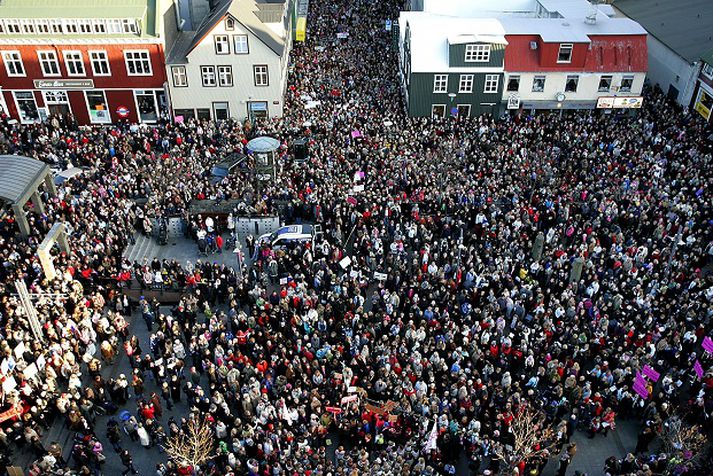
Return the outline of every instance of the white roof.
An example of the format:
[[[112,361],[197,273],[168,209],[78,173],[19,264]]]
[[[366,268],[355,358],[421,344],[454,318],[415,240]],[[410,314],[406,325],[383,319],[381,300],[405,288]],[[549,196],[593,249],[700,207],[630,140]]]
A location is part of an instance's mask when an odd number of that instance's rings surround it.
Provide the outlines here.
[[[500,0],[496,1],[492,0],[423,0],[423,11],[428,13],[453,16],[483,17],[492,16],[499,16],[503,14],[512,13],[534,12],[536,8],[536,0]]]
[[[449,67],[449,40],[453,40],[452,44],[460,44],[472,41],[484,41],[500,44],[506,44],[503,26],[499,20],[492,18],[457,18],[420,12],[402,12],[399,21],[402,39],[405,32],[407,22],[411,32],[411,71],[416,73],[421,72],[449,72],[458,69]],[[478,40],[466,40],[477,36]],[[493,70],[502,71],[501,67]]]
[[[557,43],[563,42],[582,43],[590,43],[589,35],[646,35],[646,30],[634,21],[627,18],[608,18],[604,21],[598,21],[593,24],[584,23],[583,19],[553,18],[522,18],[509,17],[500,19],[507,35],[539,35],[546,44],[550,42]]]
[[[456,44],[477,43],[483,43],[502,44],[507,45],[507,41],[503,35],[477,34],[457,34],[455,35],[449,35],[447,39],[448,43],[452,45]]]

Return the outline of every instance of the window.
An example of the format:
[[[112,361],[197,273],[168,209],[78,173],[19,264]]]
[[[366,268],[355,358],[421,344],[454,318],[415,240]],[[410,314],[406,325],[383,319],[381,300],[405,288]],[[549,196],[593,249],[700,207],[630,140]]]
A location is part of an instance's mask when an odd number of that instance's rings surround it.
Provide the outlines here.
[[[545,88],[545,83],[546,77],[544,76],[536,76],[533,78],[532,91],[533,92],[543,92]]]
[[[44,76],[60,76],[61,74],[58,59],[55,51],[38,51],[37,53],[41,68]]]
[[[73,34],[78,32],[78,27],[76,21],[77,20],[63,20],[64,33]]]
[[[150,76],[152,72],[150,59],[148,50],[126,50],[124,53],[127,71],[128,75],[133,76]]]
[[[459,81],[459,93],[471,93],[473,89],[473,74],[461,74]]]
[[[187,87],[188,83],[186,71],[186,66],[173,66],[171,69],[172,73],[173,83],[174,87]]]
[[[108,20],[107,21],[107,29],[108,33],[113,34],[115,34],[122,33],[123,30],[122,25],[122,21],[119,19],[110,19]]]
[[[200,70],[201,70],[202,85],[205,87],[214,87],[217,85],[216,74],[216,70],[215,66],[201,66]]]
[[[93,20],[93,28],[95,33],[106,33],[106,25],[104,21],[102,20]]]
[[[497,93],[499,84],[499,75],[495,74],[489,74],[485,76],[484,89],[483,93]]]
[[[226,20],[225,26],[226,30],[231,31],[233,31],[235,28],[235,21],[233,18],[229,17]]]
[[[228,35],[215,35],[214,37],[215,53],[219,55],[223,55],[230,54],[230,47],[229,42]]]
[[[573,44],[560,44],[559,49],[557,63],[570,63],[572,58]]]
[[[707,63],[703,63],[702,71],[703,75],[707,77],[708,78],[713,78],[713,67],[711,64]]]
[[[5,33],[5,26],[4,22],[0,20],[0,33]]]
[[[68,76],[85,76],[86,74],[84,66],[82,53],[79,51],[64,51],[63,53]]]
[[[609,92],[611,88],[612,80],[612,76],[610,75],[604,75],[606,76],[601,76],[598,87],[598,92]]]
[[[19,20],[15,19],[5,19],[4,22],[7,32],[11,34],[15,33],[19,33],[21,32]]]
[[[448,84],[448,75],[442,75],[438,74],[434,76],[434,82],[433,93],[446,93]]]
[[[565,92],[577,92],[579,76],[577,75],[568,75],[566,79],[565,88]]]
[[[39,120],[39,113],[33,92],[29,91],[13,91],[14,96],[21,123],[32,123]]]
[[[465,62],[488,62],[490,53],[490,44],[470,44],[466,45],[465,56]]]
[[[90,91],[85,91],[85,96],[90,116],[91,123],[107,123],[111,122],[111,118],[109,112],[107,103],[104,91],[100,90],[94,90]]]
[[[631,92],[633,86],[634,76],[628,75],[622,77],[622,79],[620,89],[621,92]]]
[[[233,87],[233,81],[232,66],[226,65],[222,65],[217,67],[218,75],[218,83],[220,87]]]
[[[508,78],[507,89],[508,92],[519,92],[520,76],[518,75],[513,75]]]
[[[248,36],[246,35],[233,35],[234,49],[235,54],[249,54]]]
[[[52,90],[50,91],[44,91],[45,102],[49,104],[65,104],[69,102],[68,100],[67,91]]]
[[[254,65],[254,80],[255,86],[268,86],[269,84],[268,65]]]
[[[23,33],[30,34],[34,34],[35,32],[35,26],[32,20],[23,20],[21,21],[22,29]]]
[[[49,22],[50,28],[52,33],[62,33],[63,29],[62,24],[62,20],[58,19],[50,19]]]
[[[17,51],[4,51],[2,55],[6,70],[9,77],[25,77],[25,72],[24,67],[20,53]]]
[[[459,118],[462,117],[469,117],[470,115],[471,109],[471,105],[470,104],[460,105],[461,104],[457,105],[457,113]]]
[[[79,29],[80,33],[91,33],[92,31],[92,21],[88,19],[82,19],[78,20]]]
[[[446,110],[445,105],[439,104],[435,104],[437,105],[432,105],[432,117],[435,118],[441,118],[445,117],[445,114]]]
[[[38,33],[45,33],[45,34],[50,32],[50,28],[48,20],[36,20],[35,22],[36,28]]]
[[[88,51],[93,74],[96,76],[109,76],[111,75],[108,57],[107,52],[102,50],[98,50],[94,51]]]
[[[137,33],[138,29],[135,21],[130,19],[126,19],[122,20],[122,31],[125,33]]]

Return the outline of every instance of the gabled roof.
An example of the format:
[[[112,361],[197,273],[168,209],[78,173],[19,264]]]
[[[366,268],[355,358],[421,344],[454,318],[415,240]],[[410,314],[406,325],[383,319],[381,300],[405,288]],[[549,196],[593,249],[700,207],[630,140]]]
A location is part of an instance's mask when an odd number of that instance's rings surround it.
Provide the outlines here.
[[[616,0],[613,5],[627,16],[638,22],[653,36],[689,62],[699,61],[700,57],[713,47],[713,0]]]
[[[276,10],[280,11],[278,22],[281,18],[285,8],[284,0],[224,0],[219,2],[199,26],[195,33],[186,34],[186,32],[179,34],[167,57],[167,64],[179,64],[187,62],[187,57],[203,40],[227,15],[231,15],[235,20],[267,46],[278,56],[282,56],[285,48],[285,41],[276,34],[261,18],[266,22],[270,22],[277,17]]]

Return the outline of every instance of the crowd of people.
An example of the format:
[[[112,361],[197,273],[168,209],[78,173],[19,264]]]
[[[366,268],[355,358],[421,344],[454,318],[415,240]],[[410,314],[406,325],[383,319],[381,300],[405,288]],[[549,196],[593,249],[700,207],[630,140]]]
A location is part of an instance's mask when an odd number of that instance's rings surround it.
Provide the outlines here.
[[[308,39],[293,48],[285,117],[255,123],[200,121],[82,128],[53,121],[31,125],[1,123],[0,149],[66,168],[80,166],[86,171],[63,184],[42,215],[29,214],[32,236],[21,239],[10,215],[0,223],[3,408],[18,413],[0,424],[0,448],[8,462],[18,447],[28,447],[36,457],[29,474],[101,474],[109,446],[119,454],[126,473],[137,473],[131,441],[163,451],[168,439],[191,433],[195,422],[208,425],[214,444],[205,461],[162,456],[155,474],[343,475],[472,474],[538,475],[551,459],[563,476],[578,449],[570,440],[577,430],[592,438],[605,438],[622,420],[642,422],[638,443],[628,456],[600,462],[609,475],[705,474],[706,451],[666,453],[657,438],[674,417],[709,434],[713,407],[713,360],[702,344],[711,331],[713,242],[710,189],[712,156],[705,123],[693,113],[675,108],[660,91],[650,90],[636,116],[577,113],[464,118],[408,118],[399,87],[396,53],[382,21],[397,16],[398,1],[311,1]],[[251,270],[244,273],[205,260],[129,262],[122,254],[136,232],[151,233],[156,219],[184,217],[194,237],[221,236],[187,212],[191,200],[238,200],[246,210],[280,215],[282,221],[320,223],[325,233],[318,240],[277,249],[250,240]],[[209,171],[218,158],[245,151],[247,140],[258,133],[277,137],[283,144],[278,179],[257,192],[242,171],[215,182]],[[54,256],[59,275],[48,282],[34,252],[54,222],[67,224],[72,251]],[[170,311],[151,298],[132,302],[121,289],[134,283],[145,289],[170,287],[184,294]],[[13,287],[16,279],[27,283],[42,321],[42,340],[35,337]],[[57,417],[75,434],[70,451],[41,439]],[[300,165],[289,161],[288,145],[297,136],[308,139],[311,160]],[[108,376],[104,369],[125,358],[130,362],[131,375]],[[151,337],[146,342],[131,333],[131,322],[141,315]],[[537,429],[523,445],[516,426],[531,417]],[[172,409],[185,403],[189,413],[173,415]],[[631,386],[644,378],[643,395]],[[306,109],[306,97],[320,104]]]

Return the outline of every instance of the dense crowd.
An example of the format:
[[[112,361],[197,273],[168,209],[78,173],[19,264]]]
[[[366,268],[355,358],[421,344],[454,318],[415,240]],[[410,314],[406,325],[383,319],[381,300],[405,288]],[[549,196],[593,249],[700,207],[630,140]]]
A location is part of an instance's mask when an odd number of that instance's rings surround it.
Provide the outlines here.
[[[410,118],[404,114],[394,51],[382,20],[396,17],[396,2],[311,2],[308,41],[294,46],[285,117],[256,123],[199,121],[86,128],[56,120],[36,125],[1,124],[0,149],[46,161],[58,168],[83,167],[86,172],[64,183],[42,215],[28,214],[33,235],[22,240],[10,216],[0,224],[3,408],[22,408],[22,415],[1,423],[0,445],[7,461],[16,446],[28,446],[37,456],[29,474],[100,474],[110,445],[128,472],[137,472],[128,440],[163,450],[167,439],[189,432],[191,419],[207,423],[216,441],[208,463],[196,465],[174,459],[157,464],[156,474],[342,475],[455,474],[459,467],[475,474],[537,475],[552,458],[563,476],[578,448],[569,441],[577,430],[602,439],[623,420],[641,421],[638,444],[626,458],[602,461],[602,471],[612,475],[706,474],[684,456],[662,453],[655,438],[676,414],[710,432],[713,394],[712,356],[701,347],[711,328],[711,149],[703,120],[674,106],[657,90],[648,91],[644,107],[633,116],[580,113],[446,119]],[[260,213],[280,213],[283,222],[318,222],[326,233],[319,240],[278,249],[251,240],[252,268],[245,274],[207,260],[128,262],[122,254],[135,232],[151,232],[155,219],[178,215],[193,223],[191,234],[199,237],[205,222],[186,215],[190,201],[233,199]],[[263,133],[282,141],[279,179],[258,192],[243,171],[215,182],[209,171],[218,158],[245,151],[246,140]],[[69,226],[72,252],[54,257],[60,276],[48,283],[33,252],[51,226],[59,220]],[[38,294],[37,313],[42,316],[44,341],[35,340],[13,289],[17,278]],[[179,303],[169,311],[150,298],[132,302],[120,290],[131,284],[185,291]],[[41,442],[56,413],[75,434],[70,458],[59,445]],[[516,440],[512,425],[529,415],[538,415],[540,427],[526,454]],[[288,144],[296,137],[308,138],[311,160],[301,165],[289,161]],[[631,388],[645,364],[661,375],[658,382],[647,376],[645,399]],[[143,342],[129,331],[133,315],[144,319],[151,338]],[[128,358],[132,374],[106,377],[102,369]],[[172,415],[172,407],[186,402],[189,414]],[[110,420],[105,429],[94,424],[104,414]],[[349,33],[348,39],[336,39],[337,30]],[[307,98],[320,104],[305,109]]]

